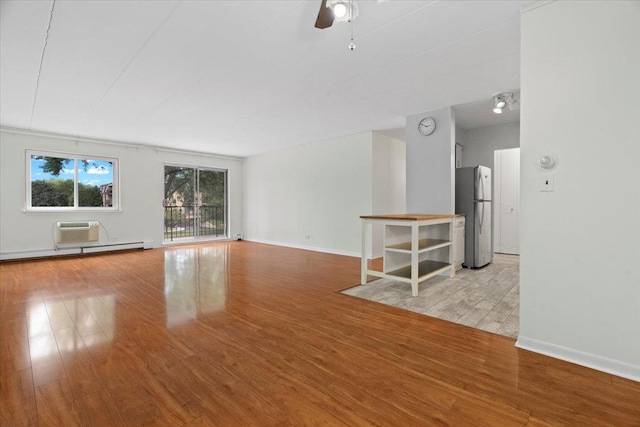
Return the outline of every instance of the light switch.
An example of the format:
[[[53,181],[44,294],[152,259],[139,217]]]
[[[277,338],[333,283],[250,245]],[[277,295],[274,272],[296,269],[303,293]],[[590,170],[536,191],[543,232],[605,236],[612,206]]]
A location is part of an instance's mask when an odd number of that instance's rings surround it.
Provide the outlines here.
[[[554,175],[550,174],[545,174],[540,176],[539,180],[540,190],[542,192],[553,192],[554,190]]]

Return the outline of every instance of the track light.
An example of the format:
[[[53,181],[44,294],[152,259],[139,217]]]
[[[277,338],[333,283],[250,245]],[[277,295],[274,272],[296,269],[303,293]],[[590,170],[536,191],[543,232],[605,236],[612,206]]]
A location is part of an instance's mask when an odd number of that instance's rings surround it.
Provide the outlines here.
[[[518,102],[514,96],[514,93],[510,92],[503,93],[497,94],[493,96],[494,104],[493,112],[496,114],[502,114],[503,108],[507,107],[511,110],[518,108]]]
[[[493,97],[494,101],[494,105],[493,112],[496,114],[500,114],[502,113],[502,109],[506,106],[505,95],[506,94],[498,94]]]

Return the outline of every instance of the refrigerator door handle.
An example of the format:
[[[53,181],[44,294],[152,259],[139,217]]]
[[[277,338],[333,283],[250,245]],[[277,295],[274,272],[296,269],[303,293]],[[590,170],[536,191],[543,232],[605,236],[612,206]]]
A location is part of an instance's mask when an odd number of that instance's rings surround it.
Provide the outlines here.
[[[482,213],[480,214],[479,225],[480,226],[479,230],[479,234],[482,234],[483,230],[483,226],[485,203],[479,203],[480,206],[481,204],[482,209]]]

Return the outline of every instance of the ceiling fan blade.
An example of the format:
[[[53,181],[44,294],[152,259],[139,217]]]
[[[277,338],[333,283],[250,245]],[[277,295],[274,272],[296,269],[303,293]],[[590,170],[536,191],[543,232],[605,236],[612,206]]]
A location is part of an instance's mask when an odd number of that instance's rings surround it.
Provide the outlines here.
[[[318,16],[315,23],[315,27],[320,29],[324,29],[332,26],[334,20],[334,16],[332,10],[326,6],[326,0],[322,0]]]

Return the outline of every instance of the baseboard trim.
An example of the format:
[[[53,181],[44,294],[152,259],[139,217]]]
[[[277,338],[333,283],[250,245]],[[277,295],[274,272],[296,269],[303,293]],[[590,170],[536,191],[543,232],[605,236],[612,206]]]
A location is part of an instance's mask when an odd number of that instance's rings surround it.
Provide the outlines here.
[[[515,345],[516,347],[545,355],[579,365],[594,369],[621,377],[640,382],[640,366],[618,361],[604,357],[561,346],[554,344],[530,338],[519,336]]]
[[[47,249],[10,252],[6,252],[0,253],[0,261],[16,260],[36,258],[44,258],[58,256],[73,255],[79,253],[79,249],[74,248],[72,249],[67,249],[51,250]]]
[[[132,242],[130,243],[122,243],[81,247],[74,247],[54,249],[31,250],[27,251],[8,252],[0,253],[0,261],[17,260],[39,258],[46,258],[62,256],[80,255],[84,254],[116,251],[120,250],[141,249],[146,249],[144,242]]]
[[[332,250],[328,249],[290,243],[257,239],[246,238],[243,240],[250,242],[272,245],[292,248],[332,254],[336,255],[340,255],[360,258],[362,254],[353,252]]]

